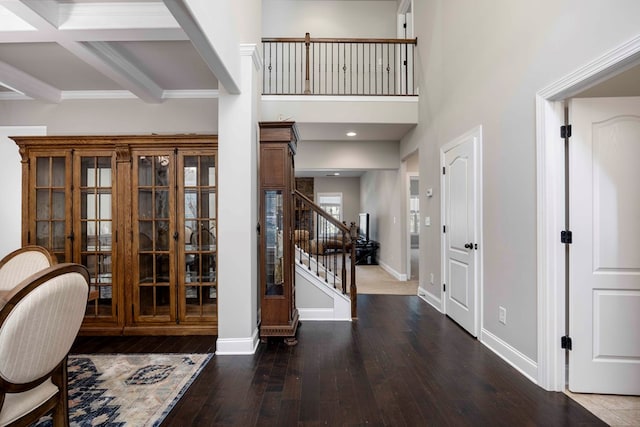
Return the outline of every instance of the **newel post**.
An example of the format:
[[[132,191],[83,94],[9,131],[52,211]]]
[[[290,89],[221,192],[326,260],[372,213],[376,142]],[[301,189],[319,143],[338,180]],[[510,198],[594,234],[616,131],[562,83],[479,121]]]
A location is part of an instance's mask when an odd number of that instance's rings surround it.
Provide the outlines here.
[[[355,222],[351,222],[350,226],[351,242],[351,264],[350,266],[351,270],[350,285],[351,307],[351,313],[352,319],[357,319],[357,295],[356,272],[356,242],[358,234],[357,231],[357,227]]]
[[[311,94],[310,87],[310,33],[307,32],[305,35],[306,58],[305,69],[305,85],[304,94]]]

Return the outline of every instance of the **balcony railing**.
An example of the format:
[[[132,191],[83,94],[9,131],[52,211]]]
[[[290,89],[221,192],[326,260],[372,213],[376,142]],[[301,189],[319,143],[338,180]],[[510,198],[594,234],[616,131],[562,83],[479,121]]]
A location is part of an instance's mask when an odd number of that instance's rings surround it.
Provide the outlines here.
[[[409,96],[417,94],[414,80],[415,48],[418,39],[381,39],[311,38],[308,32],[304,38],[262,38],[264,63],[263,76],[263,94],[274,95],[346,95]]]

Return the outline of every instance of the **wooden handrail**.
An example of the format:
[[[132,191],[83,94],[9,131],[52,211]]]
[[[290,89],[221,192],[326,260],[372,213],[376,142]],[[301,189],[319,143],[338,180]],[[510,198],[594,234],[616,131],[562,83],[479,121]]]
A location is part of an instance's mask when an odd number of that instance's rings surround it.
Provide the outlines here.
[[[293,192],[295,197],[300,199],[319,215],[335,226],[341,231],[349,235],[350,239],[352,239],[350,228],[330,215],[321,207],[298,190],[297,189]]]
[[[369,44],[367,43],[376,44],[404,44],[417,45],[418,38],[408,39],[394,39],[372,38],[308,38],[262,38],[262,43],[356,43]]]

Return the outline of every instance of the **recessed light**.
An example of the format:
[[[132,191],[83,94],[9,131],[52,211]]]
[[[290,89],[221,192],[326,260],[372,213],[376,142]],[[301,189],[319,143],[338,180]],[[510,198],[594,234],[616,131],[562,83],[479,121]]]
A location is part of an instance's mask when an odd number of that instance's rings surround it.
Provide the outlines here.
[[[356,132],[350,131],[346,133],[347,136],[352,137],[356,136],[357,134]]]
[[[334,176],[338,176],[341,174],[338,172],[334,172],[333,174]]]

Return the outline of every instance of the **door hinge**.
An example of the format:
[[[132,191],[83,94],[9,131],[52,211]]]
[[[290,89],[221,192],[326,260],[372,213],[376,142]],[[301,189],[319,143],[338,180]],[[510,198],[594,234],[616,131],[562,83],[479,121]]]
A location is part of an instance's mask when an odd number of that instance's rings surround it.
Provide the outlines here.
[[[571,337],[567,336],[563,336],[562,338],[561,336],[561,348],[564,349],[568,350],[572,350],[572,341]]]
[[[403,28],[407,28],[407,26],[406,21],[403,25]]]
[[[561,243],[568,244],[572,244],[572,232],[568,230],[564,231],[561,231]]]
[[[443,283],[443,292],[446,292],[446,285],[447,284]]]
[[[572,133],[572,126],[570,125],[562,125],[560,128],[560,134],[562,139],[570,138]]]
[[[446,173],[446,167],[443,167],[442,170],[443,175],[447,174]]]
[[[443,225],[443,233],[446,233],[446,225]]]

